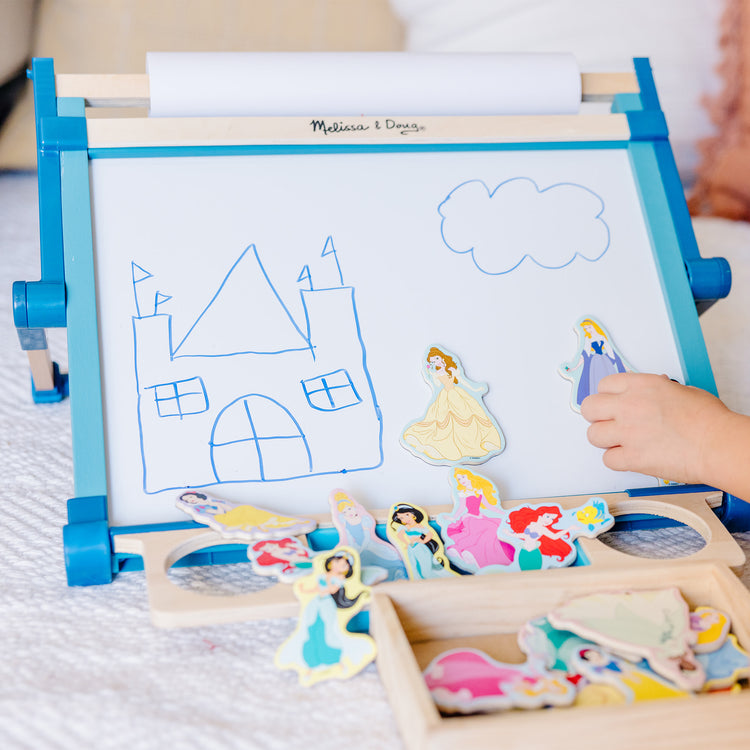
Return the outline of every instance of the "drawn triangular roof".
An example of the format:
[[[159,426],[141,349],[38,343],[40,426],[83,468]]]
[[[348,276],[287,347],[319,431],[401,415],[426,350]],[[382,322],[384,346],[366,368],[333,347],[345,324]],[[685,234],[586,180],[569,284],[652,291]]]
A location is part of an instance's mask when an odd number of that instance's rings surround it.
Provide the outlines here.
[[[297,325],[267,275],[254,245],[250,245],[232,266],[211,300],[173,352],[174,356],[224,356],[241,353],[274,353],[309,348],[309,343],[304,333]]]

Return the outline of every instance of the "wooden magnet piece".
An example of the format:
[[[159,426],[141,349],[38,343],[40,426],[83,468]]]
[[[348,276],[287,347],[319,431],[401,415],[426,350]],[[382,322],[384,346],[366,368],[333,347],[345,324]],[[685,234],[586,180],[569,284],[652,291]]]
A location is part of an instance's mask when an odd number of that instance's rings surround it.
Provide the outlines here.
[[[610,374],[629,371],[634,371],[617,348],[603,324],[593,317],[585,317],[578,320],[574,328],[578,336],[578,345],[576,353],[572,359],[562,364],[558,369],[559,374],[572,383],[570,404],[573,410],[579,413],[582,402],[589,395],[597,393],[600,380]]]
[[[176,502],[176,506],[196,521],[210,527],[226,537],[251,541],[301,535],[316,529],[317,523],[314,519],[288,516],[246,504],[240,504],[215,498],[204,493],[188,491],[181,494]]]
[[[602,646],[616,655],[635,661],[646,659],[651,669],[684,690],[699,690],[705,679],[705,673],[691,648],[696,636],[690,628],[689,609],[676,586],[664,589],[613,593],[597,593],[576,598],[550,612],[547,617],[554,627],[569,630]]]
[[[713,607],[705,606],[700,606],[690,613],[690,627],[696,635],[697,639],[693,646],[694,653],[708,653],[719,649],[725,642],[731,626],[730,618],[723,612]]]
[[[720,648],[711,652],[698,654],[697,657],[706,672],[706,681],[703,688],[706,691],[724,690],[730,688],[740,680],[750,678],[750,657],[747,651],[740,646],[735,635],[730,633]]]
[[[286,537],[279,539],[263,539],[249,544],[247,550],[248,558],[252,565],[253,572],[260,575],[275,577],[280,581],[288,583],[309,574],[312,569],[312,561],[314,554],[310,548],[299,539],[295,537]]]
[[[351,618],[360,611],[370,596],[370,589],[362,584],[359,555],[352,547],[340,546],[314,557],[312,573],[294,583],[293,590],[300,603],[298,623],[293,633],[276,652],[275,663],[278,668],[296,670],[301,685],[310,685],[328,679],[346,679],[356,674],[373,661],[376,653],[375,642],[369,635],[349,632],[346,627]]]
[[[574,670],[585,677],[590,683],[607,685],[623,695],[625,702],[632,702],[668,698],[688,698],[691,693],[678,687],[649,669],[643,662],[636,664],[619,657],[600,646],[592,645],[577,650],[572,656],[571,665]]]
[[[493,572],[503,570],[537,570],[569,566],[577,559],[577,550],[573,541],[580,536],[592,538],[614,526],[614,518],[609,512],[606,502],[601,497],[592,497],[585,504],[569,509],[564,509],[557,503],[519,505],[509,510],[498,530],[499,537],[515,547],[514,561],[504,568],[492,568]]]
[[[330,493],[329,500],[333,525],[339,533],[339,544],[348,545],[358,551],[363,568],[382,568],[385,573],[385,580],[400,580],[408,578],[406,569],[399,553],[394,546],[377,535],[375,519],[364,506],[343,490],[337,489]]]
[[[389,540],[399,552],[405,565],[409,580],[448,577],[459,575],[452,570],[440,536],[430,524],[427,512],[418,506],[406,503],[396,503],[389,509],[386,533]]]
[[[450,480],[452,489],[453,507],[449,513],[441,513],[436,517],[448,557],[459,569],[472,573],[480,573],[497,566],[507,566],[513,563],[516,552],[514,546],[498,537],[498,531],[505,516],[496,487],[491,480],[464,467],[456,467],[451,471]]]
[[[570,631],[558,629],[552,626],[547,617],[542,616],[528,621],[521,627],[518,633],[518,645],[529,661],[533,663],[538,663],[549,669],[567,672],[569,677],[579,674],[572,665],[573,654],[582,649],[595,644],[591,641],[583,638]]]
[[[440,709],[446,712],[470,713],[515,708],[531,709],[546,706],[568,705],[573,702],[575,695],[574,687],[562,673],[556,673],[528,664],[507,664],[495,660],[480,650],[469,648],[460,648],[445,652],[433,660],[424,671],[424,678],[434,700]]]
[[[489,386],[468,379],[457,356],[441,346],[432,346],[424,353],[422,368],[423,376],[432,389],[432,396],[424,415],[409,423],[400,435],[400,442],[410,453],[431,464],[446,466],[483,463],[502,452],[505,446],[505,440],[499,426],[484,404],[483,398]]]

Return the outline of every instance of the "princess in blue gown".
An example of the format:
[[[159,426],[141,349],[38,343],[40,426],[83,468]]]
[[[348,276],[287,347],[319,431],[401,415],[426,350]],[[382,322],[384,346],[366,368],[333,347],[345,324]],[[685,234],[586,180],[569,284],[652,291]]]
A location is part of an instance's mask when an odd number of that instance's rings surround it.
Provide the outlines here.
[[[338,549],[325,558],[322,570],[316,565],[317,572],[295,583],[295,594],[304,601],[296,630],[276,653],[277,667],[297,669],[302,684],[312,684],[323,679],[337,678],[342,679],[355,674],[375,657],[375,643],[369,636],[349,632],[345,626],[347,621],[362,608],[368,590],[359,584],[360,590],[355,596],[349,597],[346,588],[346,581],[353,577],[355,565],[354,560],[355,552]],[[340,610],[349,610],[346,614],[340,614]]]
[[[331,493],[330,502],[333,523],[339,533],[339,544],[345,544],[357,550],[363,567],[373,567],[383,569],[387,576],[386,580],[398,580],[407,578],[407,573],[398,551],[389,543],[377,536],[375,518],[359,503],[342,490],[335,490]]]

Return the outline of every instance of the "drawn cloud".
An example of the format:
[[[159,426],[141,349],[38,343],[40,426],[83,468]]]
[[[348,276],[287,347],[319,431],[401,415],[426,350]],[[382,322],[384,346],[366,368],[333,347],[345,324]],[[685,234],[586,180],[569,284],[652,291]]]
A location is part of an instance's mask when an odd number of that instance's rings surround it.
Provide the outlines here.
[[[502,182],[492,191],[482,180],[472,180],[462,183],[452,190],[437,209],[442,217],[441,231],[444,242],[454,253],[470,254],[478,269],[488,275],[505,274],[517,268],[526,258],[544,268],[557,269],[569,265],[577,256],[591,262],[598,260],[606,253],[610,243],[609,227],[602,217],[605,202],[595,192],[581,185],[570,183],[560,183],[541,189],[531,178],[519,177]]]

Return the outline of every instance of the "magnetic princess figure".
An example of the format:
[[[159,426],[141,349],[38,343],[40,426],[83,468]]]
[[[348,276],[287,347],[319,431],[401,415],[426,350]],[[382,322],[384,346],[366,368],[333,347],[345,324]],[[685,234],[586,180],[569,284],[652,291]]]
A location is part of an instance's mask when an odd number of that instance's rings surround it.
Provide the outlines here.
[[[525,506],[509,512],[507,521],[511,532],[521,543],[516,557],[520,570],[537,570],[549,567],[557,567],[567,565],[566,561],[576,553],[571,541],[571,532],[575,528],[559,529],[556,525],[564,515],[558,505]]]
[[[300,602],[300,613],[296,629],[277,651],[275,661],[277,668],[297,670],[301,685],[310,685],[326,679],[345,679],[359,672],[374,659],[376,651],[375,641],[369,635],[349,632],[346,626],[353,616],[362,609],[371,591],[361,583],[359,558],[355,550],[341,545],[331,551],[319,554],[313,559],[313,573],[295,582],[293,591]]]
[[[513,562],[505,568],[493,568],[493,572],[505,570],[537,570],[572,565],[578,555],[574,541],[580,537],[594,538],[612,527],[615,519],[609,511],[606,501],[598,496],[593,496],[581,505],[564,509],[559,504],[519,505],[508,511],[498,529],[498,536],[512,544],[516,551]]]
[[[210,498],[206,494],[193,491],[187,491],[181,495],[176,502],[177,507],[191,514],[214,515],[224,512],[226,507],[224,502],[215,498]]]
[[[609,374],[633,371],[616,348],[601,323],[589,317],[579,321],[575,328],[579,336],[578,353],[574,359],[561,365],[559,369],[560,375],[573,383],[573,391],[571,395],[571,407],[579,413],[581,405],[586,396],[597,393],[599,382]]]
[[[315,529],[318,523],[312,519],[288,516],[246,504],[239,504],[226,500],[214,498],[194,491],[188,491],[180,495],[176,502],[176,506],[195,520],[214,529],[225,537],[244,539],[250,541],[273,538],[279,538],[304,534]]]
[[[696,635],[696,643],[692,645],[695,653],[702,653],[714,651],[721,647],[725,642],[731,626],[730,619],[724,612],[708,606],[700,606],[690,613],[690,628]]]
[[[407,579],[407,573],[401,558],[395,547],[376,535],[376,519],[357,501],[341,489],[331,491],[329,499],[333,524],[339,533],[339,544],[345,544],[356,549],[359,553],[362,566],[383,569],[387,580]]]
[[[514,708],[537,708],[549,705],[569,705],[575,697],[575,690],[562,672],[553,672],[528,662],[520,664],[508,664],[497,661],[478,649],[468,648],[459,648],[442,653],[431,662],[423,673],[428,688],[437,705],[443,710],[467,713]]]
[[[626,702],[650,700],[664,698],[687,698],[690,694],[652,671],[613,654],[600,646],[593,644],[581,649],[574,655],[571,665],[590,682],[596,684],[602,683],[610,685],[623,694]]]
[[[452,571],[441,540],[439,536],[427,521],[427,515],[422,508],[404,503],[400,503],[391,507],[389,514],[389,522],[386,528],[388,539],[402,554],[410,580],[442,577],[449,577],[457,574]]]
[[[312,554],[310,549],[298,539],[294,537],[287,537],[280,539],[264,539],[248,545],[247,554],[252,564],[253,571],[259,575],[272,576],[283,582],[289,582],[310,573],[312,566]]]
[[[423,417],[413,421],[404,430],[400,439],[403,446],[416,456],[434,465],[451,465],[459,463],[483,463],[501,452],[505,445],[504,438],[495,420],[486,409],[482,399],[488,389],[486,384],[474,382],[467,379],[456,356],[443,349],[433,345],[426,353],[423,366],[423,376],[433,390],[433,397]]]
[[[476,574],[491,566],[507,566],[514,560],[515,550],[511,544],[498,538],[498,531],[504,516],[499,501],[497,488],[489,479],[462,467],[458,467],[452,470],[451,478],[453,487],[454,507],[450,513],[438,515],[437,519],[449,558],[462,569]]]

